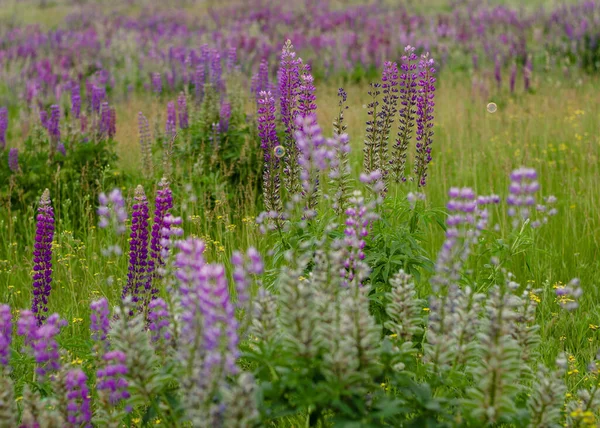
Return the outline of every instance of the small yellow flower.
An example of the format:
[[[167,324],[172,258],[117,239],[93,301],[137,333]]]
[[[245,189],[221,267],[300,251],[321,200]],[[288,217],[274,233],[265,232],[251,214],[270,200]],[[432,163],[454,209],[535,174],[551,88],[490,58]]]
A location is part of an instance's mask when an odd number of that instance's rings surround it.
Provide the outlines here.
[[[568,375],[577,374],[579,373],[579,370],[578,369],[574,369],[569,371],[568,370]]]
[[[422,311],[429,312],[430,310],[430,308],[426,307],[422,309],[424,310]]]
[[[541,301],[540,297],[535,294],[536,293],[530,292],[529,295],[531,301],[538,303],[542,302]]]
[[[142,418],[134,418],[133,417],[132,422],[136,424],[140,423],[141,419]]]
[[[598,329],[599,327],[600,329],[600,326],[592,324],[589,324],[589,329],[594,330],[594,331]]]
[[[70,363],[73,365],[81,365],[83,364],[83,360],[79,358],[77,358]]]
[[[72,324],[75,324],[83,322],[83,318],[73,318],[72,322],[74,323]]]
[[[395,333],[388,336],[388,337],[392,338],[396,338],[397,336],[397,334]]]

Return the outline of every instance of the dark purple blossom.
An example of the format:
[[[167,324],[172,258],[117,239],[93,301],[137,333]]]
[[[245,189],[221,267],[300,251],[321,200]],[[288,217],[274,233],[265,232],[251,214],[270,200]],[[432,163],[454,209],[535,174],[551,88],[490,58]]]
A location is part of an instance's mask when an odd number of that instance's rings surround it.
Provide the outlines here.
[[[66,148],[64,144],[65,143],[59,142],[57,145],[57,152],[61,154],[62,156],[66,156]]]
[[[157,269],[161,268],[165,263],[163,258],[161,241],[163,232],[163,229],[170,229],[170,224],[164,221],[166,217],[169,213],[169,211],[173,206],[173,200],[172,193],[167,180],[164,177],[159,183],[155,202],[154,217],[154,221],[152,226],[150,248],[150,258],[148,262],[148,283],[146,288],[150,293],[148,297],[152,300],[155,299],[159,291],[153,282],[158,276]]]
[[[206,78],[205,77],[205,67],[202,63],[196,67],[194,75],[194,79],[195,97],[197,102],[201,101],[204,95],[204,87]]]
[[[148,223],[149,215],[148,202],[142,186],[137,186],[135,192],[131,226],[128,280],[122,292],[122,297],[124,300],[127,296],[131,296],[133,303],[144,302],[144,296],[141,295],[146,289],[148,285]]]
[[[33,256],[33,290],[32,311],[36,316],[38,325],[42,324],[46,317],[48,300],[51,291],[52,275],[52,244],[54,233],[54,214],[50,199],[49,189],[46,189],[41,196],[38,209],[36,231]]]
[[[58,105],[52,105],[51,110],[50,117],[48,121],[48,132],[53,143],[56,144],[60,141],[61,136],[60,127],[60,109]]]
[[[152,73],[151,77],[152,87],[155,94],[160,95],[162,92],[162,79],[160,73],[156,72]]]
[[[101,298],[101,299],[91,302],[90,307],[91,311],[90,318],[90,330],[92,334],[92,339],[97,342],[100,343],[102,348],[107,348],[106,340],[110,327],[110,312],[107,298]]]
[[[72,116],[76,119],[80,119],[81,109],[81,103],[80,88],[78,84],[73,84],[71,88],[71,112]]]
[[[221,104],[219,118],[219,129],[221,133],[227,133],[229,127],[229,123],[231,115],[231,104],[224,100]]]

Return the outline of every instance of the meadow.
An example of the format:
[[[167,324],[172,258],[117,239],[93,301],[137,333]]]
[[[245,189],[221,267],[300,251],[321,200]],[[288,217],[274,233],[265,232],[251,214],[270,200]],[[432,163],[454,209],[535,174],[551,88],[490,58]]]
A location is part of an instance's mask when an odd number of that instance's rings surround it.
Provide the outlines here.
[[[159,426],[216,426],[593,427],[600,419],[599,335],[600,205],[600,3],[596,1],[534,2],[443,0],[427,3],[307,1],[299,2],[161,2],[9,1],[0,14],[0,427]]]

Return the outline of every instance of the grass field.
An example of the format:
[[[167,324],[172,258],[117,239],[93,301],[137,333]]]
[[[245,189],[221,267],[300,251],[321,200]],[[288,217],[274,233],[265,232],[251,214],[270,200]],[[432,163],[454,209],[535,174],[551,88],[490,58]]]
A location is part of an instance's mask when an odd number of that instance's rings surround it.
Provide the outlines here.
[[[487,90],[474,89],[472,73],[447,66],[437,75],[432,153],[427,186],[421,190],[413,182],[391,185],[385,203],[376,209],[382,219],[369,229],[365,250],[370,263],[369,252],[387,255],[378,245],[400,235],[413,239],[427,261],[416,278],[416,297],[427,300],[432,296],[432,280],[439,272],[432,268],[445,241],[448,194],[452,187],[471,187],[478,196],[494,193],[504,198],[509,194],[510,172],[525,165],[537,171],[541,197],[555,195],[558,213],[539,229],[511,230],[511,221],[504,205],[490,207],[490,229],[478,237],[478,249],[470,256],[458,283],[486,294],[509,271],[522,288],[531,287],[525,298],[537,303],[533,319],[539,327],[539,346],[529,365],[552,367],[558,355],[566,353],[569,368],[562,376],[567,389],[557,419],[566,426],[596,426],[597,402],[582,396],[574,399],[580,389],[590,387],[593,397],[598,389],[597,370],[585,371],[600,347],[599,275],[600,267],[600,105],[598,76],[576,71],[566,78],[558,70],[533,72],[532,89],[524,93],[519,82],[515,92],[496,87],[491,75],[483,75]],[[205,260],[224,265],[230,280],[236,265],[230,260],[234,251],[255,247],[264,258],[266,271],[261,283],[278,296],[280,322],[286,329],[285,283],[288,270],[313,279],[311,269],[318,273],[312,261],[297,272],[295,262],[285,261],[281,248],[294,241],[295,231],[261,234],[255,220],[264,207],[260,193],[262,170],[232,187],[224,165],[208,172],[191,166],[196,159],[175,160],[172,186],[175,199],[173,212],[182,217],[185,237],[199,237],[206,243]],[[78,191],[55,201],[56,229],[52,243],[53,277],[49,313],[57,312],[68,322],[59,339],[64,361],[83,361],[84,371],[92,373],[95,367],[90,336],[90,303],[105,296],[111,305],[119,305],[129,266],[128,257],[106,258],[101,251],[116,241],[128,253],[128,234],[115,237],[111,231],[97,227],[96,204],[81,185]],[[138,137],[138,111],[149,117],[151,129],[164,127],[166,101],[175,100],[178,94],[162,95],[138,92],[129,97],[119,97],[116,105],[117,126],[114,138],[117,160],[109,164],[94,185],[109,193],[113,184],[121,188],[130,213],[134,186],[143,183],[152,202],[157,179],[147,179]],[[8,204],[0,210],[0,302],[10,305],[16,320],[22,308],[31,308],[36,222],[34,204],[24,210]],[[325,137],[331,137],[338,112],[338,87],[347,91],[349,109],[344,112],[350,141],[351,185],[371,195],[358,178],[363,169],[363,148],[365,144],[369,81],[348,81],[336,76],[316,81],[317,118]],[[418,359],[410,377],[431,385],[432,400],[452,396],[451,413],[473,397],[470,390],[483,376],[466,364],[439,375],[449,384],[435,385],[426,361]],[[47,28],[61,27],[64,17],[78,7],[56,0],[43,8],[23,6],[22,2],[8,2],[0,12],[0,21],[17,25],[40,24]],[[267,417],[268,400],[262,401],[260,424],[276,426],[326,426],[337,421],[339,408],[319,408],[318,400],[292,404],[281,417]],[[21,338],[12,345],[13,370],[11,377],[20,398],[25,384],[35,385],[34,363],[21,352]],[[256,102],[247,92],[240,96],[249,122],[241,123],[243,147],[261,157],[256,129]],[[331,201],[325,197],[319,204],[319,220],[301,232],[328,242],[327,225],[334,222],[343,223],[345,217],[331,214]],[[173,415],[146,411],[153,406],[144,402],[122,421],[131,426],[152,423],[175,426]],[[557,291],[574,278],[580,279],[583,292],[576,312],[563,311]],[[312,365],[307,372],[312,376],[306,385],[295,378],[280,396],[308,397],[321,379]],[[404,398],[401,385],[386,389],[387,375],[378,374],[352,397],[362,399],[381,383],[386,398]],[[240,365],[264,381],[266,397],[278,380],[277,375],[265,382],[262,362],[244,354]],[[518,419],[473,418],[463,426],[526,426]],[[427,198],[414,215],[406,207],[407,193],[423,190]],[[482,320],[482,332],[489,321],[492,297],[486,296],[474,319]],[[515,402],[535,393],[535,380],[522,380],[523,389],[513,395]],[[25,151],[26,135],[14,130],[8,145]],[[48,184],[52,194],[78,184],[62,182],[56,170],[56,180]],[[503,255],[503,275],[489,265],[495,250]],[[409,420],[420,421],[421,410],[414,407],[398,426],[409,426]],[[391,291],[374,283],[378,267],[372,262],[372,295]],[[426,352],[427,332],[416,342],[414,351],[421,358]],[[193,133],[183,132],[177,144],[183,147],[193,144]],[[169,301],[168,282],[160,280],[160,297]],[[121,4],[121,12],[136,14],[140,5]],[[433,329],[422,312],[418,323],[427,331]],[[159,160],[164,146],[157,142],[154,157]],[[200,7],[181,4],[183,9],[201,13]],[[193,122],[207,111],[192,109]],[[449,3],[441,0],[431,9],[443,10]],[[554,3],[537,1],[527,5],[552,7]],[[418,308],[436,311],[433,300]],[[323,193],[331,192],[322,174]],[[343,236],[343,228],[338,227],[331,237]],[[490,2],[519,7],[519,2]],[[528,426],[555,426],[527,421]],[[409,168],[415,153],[412,146],[409,153]],[[311,417],[317,410],[323,411],[315,422]],[[434,412],[433,420],[442,421],[444,416]],[[495,112],[488,111],[489,102],[498,106]],[[474,355],[487,355],[482,345]],[[254,339],[242,336],[244,347]],[[245,154],[231,169],[244,164]],[[45,395],[54,387],[40,386]],[[394,425],[381,416],[382,426]],[[299,243],[295,260],[302,260]],[[170,366],[163,358],[160,368]],[[21,114],[33,122],[34,115]],[[453,378],[465,375],[466,382]],[[396,123],[390,139],[395,140]],[[421,8],[408,2],[407,8]],[[235,296],[233,280],[229,290]],[[1,183],[5,189],[15,184]]]

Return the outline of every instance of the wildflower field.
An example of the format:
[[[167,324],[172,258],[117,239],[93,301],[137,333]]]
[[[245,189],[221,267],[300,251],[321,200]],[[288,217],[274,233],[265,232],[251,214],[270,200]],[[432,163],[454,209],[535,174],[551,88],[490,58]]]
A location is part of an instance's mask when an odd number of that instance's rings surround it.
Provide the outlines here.
[[[432,0],[428,2],[379,0],[171,0],[4,0],[0,8],[0,428],[32,427],[597,427],[600,419],[600,0]]]

